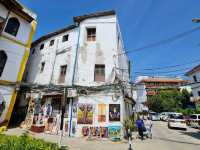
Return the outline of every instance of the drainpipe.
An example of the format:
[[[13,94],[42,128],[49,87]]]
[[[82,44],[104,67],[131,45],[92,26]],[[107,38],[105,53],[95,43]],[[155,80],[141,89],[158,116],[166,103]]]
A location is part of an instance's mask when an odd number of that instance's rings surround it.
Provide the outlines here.
[[[74,86],[75,77],[77,62],[78,53],[80,38],[80,24],[78,24],[78,38],[76,48],[75,58],[74,62],[73,73],[72,82],[72,86]]]
[[[74,86],[75,78],[76,69],[77,63],[78,52],[80,39],[80,24],[78,24],[78,38],[76,48],[75,58],[74,62],[73,71],[72,84],[72,88]],[[69,136],[71,136],[72,121],[72,117],[73,105],[73,98],[71,98],[71,111],[70,115],[69,128]]]
[[[58,38],[57,40],[56,43],[57,41],[56,46],[55,54],[54,61],[52,66],[52,70],[50,79],[49,83],[50,85],[53,84],[53,80],[52,82],[53,78],[53,77],[55,65],[57,54],[58,46],[59,42]]]

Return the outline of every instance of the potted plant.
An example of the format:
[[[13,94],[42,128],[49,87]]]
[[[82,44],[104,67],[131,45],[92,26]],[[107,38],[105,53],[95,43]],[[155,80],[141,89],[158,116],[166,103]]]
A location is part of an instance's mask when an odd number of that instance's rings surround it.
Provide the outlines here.
[[[129,117],[128,119],[124,120],[123,124],[124,130],[124,138],[127,139],[128,139],[128,134],[131,134],[130,136],[132,137],[132,133],[135,129],[135,122],[133,118]],[[130,133],[129,132],[130,130]]]

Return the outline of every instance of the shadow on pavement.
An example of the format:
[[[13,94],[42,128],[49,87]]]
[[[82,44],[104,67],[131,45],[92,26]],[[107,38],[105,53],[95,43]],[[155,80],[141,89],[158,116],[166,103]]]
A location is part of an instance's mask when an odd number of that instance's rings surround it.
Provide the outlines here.
[[[199,140],[200,140],[200,132],[179,132],[182,134],[190,136]]]
[[[156,137],[153,139],[156,139],[164,141],[172,142],[177,143],[188,144],[200,146],[200,143],[195,143],[183,141],[180,141],[172,139],[164,138]]]

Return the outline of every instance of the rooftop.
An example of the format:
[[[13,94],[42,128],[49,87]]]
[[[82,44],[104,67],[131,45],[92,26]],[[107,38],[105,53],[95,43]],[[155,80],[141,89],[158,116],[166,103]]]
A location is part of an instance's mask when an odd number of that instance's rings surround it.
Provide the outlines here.
[[[0,4],[1,3],[6,7],[14,12],[23,18],[30,22],[34,20],[36,20],[37,16],[34,12],[27,8],[17,0],[0,0]]]
[[[77,16],[73,18],[74,22],[78,22],[79,23],[84,20],[87,19],[97,17],[107,16],[114,15],[117,13],[113,10],[110,11],[105,11],[99,12],[88,14],[83,15],[79,16]]]
[[[200,64],[196,66],[189,71],[185,73],[187,74],[184,75],[188,76],[196,72],[200,71]]]
[[[151,82],[159,82],[162,83],[160,82],[174,83],[184,83],[188,81],[178,78],[174,78],[160,77],[147,77],[149,78],[142,79],[138,82],[140,83]]]
[[[32,43],[32,45],[33,47],[41,42],[46,40],[52,37],[60,34],[75,28],[77,27],[76,22],[79,23],[84,20],[86,19],[105,16],[115,15],[117,13],[113,10],[110,11],[105,11],[99,12],[88,14],[83,15],[79,16],[73,17],[74,23],[73,25],[68,25],[70,26],[65,27],[54,32],[49,33],[41,37]]]

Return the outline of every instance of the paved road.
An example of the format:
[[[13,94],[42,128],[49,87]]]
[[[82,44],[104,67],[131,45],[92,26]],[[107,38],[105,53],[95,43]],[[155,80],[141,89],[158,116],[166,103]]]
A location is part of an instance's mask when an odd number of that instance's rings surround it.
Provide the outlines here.
[[[152,141],[151,139],[147,139],[143,141],[136,139],[133,140],[133,146],[134,150],[196,150],[200,149],[200,133],[198,130],[189,128],[188,129],[187,131],[176,130],[168,129],[167,127],[167,123],[165,122],[154,122],[153,133],[154,135]],[[90,141],[80,140],[79,142],[73,139],[71,139],[66,143],[74,150],[126,150],[128,147],[128,143],[124,141],[125,142],[114,143],[107,141]]]
[[[153,131],[153,139],[147,139],[143,141],[142,141],[138,139],[134,139],[132,143],[133,145],[133,149],[136,150],[200,150],[200,134],[199,130],[189,128],[187,131],[176,130],[172,130],[167,128],[167,123],[165,122],[154,122]],[[127,141],[123,141],[115,143],[112,142],[107,140],[98,140],[88,141],[87,139],[79,138],[69,138],[65,137],[64,136],[62,144],[70,146],[70,150],[126,150],[128,149],[128,145]],[[53,142],[57,142],[58,138],[58,136],[43,134],[32,134],[34,137],[39,138],[45,139],[45,140]],[[21,129],[12,129],[7,132],[7,134],[19,134],[19,130]]]

